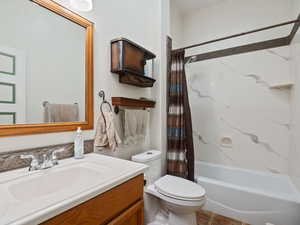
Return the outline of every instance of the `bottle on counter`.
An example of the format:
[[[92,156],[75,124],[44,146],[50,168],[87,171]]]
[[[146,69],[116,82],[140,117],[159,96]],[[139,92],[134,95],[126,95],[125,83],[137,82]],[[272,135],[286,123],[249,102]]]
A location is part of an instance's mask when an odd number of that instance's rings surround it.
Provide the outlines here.
[[[83,136],[81,128],[82,127],[78,127],[76,136],[74,142],[74,158],[76,159],[80,159],[84,158],[84,143]]]

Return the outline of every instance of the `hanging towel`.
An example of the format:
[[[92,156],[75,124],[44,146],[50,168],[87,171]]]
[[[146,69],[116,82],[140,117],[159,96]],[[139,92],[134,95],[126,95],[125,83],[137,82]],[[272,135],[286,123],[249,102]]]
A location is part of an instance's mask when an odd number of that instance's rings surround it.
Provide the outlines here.
[[[112,151],[116,150],[119,144],[121,144],[121,140],[116,130],[114,122],[114,117],[112,112],[104,112],[99,115],[96,126],[96,132],[94,145],[97,147],[109,147]]]
[[[79,108],[78,104],[55,104],[47,103],[44,107],[44,121],[45,123],[62,122],[74,122],[79,121]]]
[[[125,109],[124,122],[124,143],[127,145],[131,144],[135,144],[141,141],[144,141],[146,136],[147,126],[148,124],[149,112],[145,110],[135,110]]]

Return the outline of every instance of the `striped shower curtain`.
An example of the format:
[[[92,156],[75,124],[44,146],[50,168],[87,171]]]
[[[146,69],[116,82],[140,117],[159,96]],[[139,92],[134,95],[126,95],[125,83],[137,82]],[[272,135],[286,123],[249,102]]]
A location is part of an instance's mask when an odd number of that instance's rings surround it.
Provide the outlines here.
[[[167,150],[167,174],[173,175],[185,178],[194,181],[194,154],[193,137],[191,116],[185,71],[184,59],[185,51],[172,51],[168,75],[168,110],[167,127],[168,131]]]

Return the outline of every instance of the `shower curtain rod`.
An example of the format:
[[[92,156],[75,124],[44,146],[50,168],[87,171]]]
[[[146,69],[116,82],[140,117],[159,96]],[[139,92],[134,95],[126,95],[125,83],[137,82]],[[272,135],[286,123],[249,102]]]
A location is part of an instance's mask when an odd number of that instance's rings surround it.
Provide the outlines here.
[[[174,51],[184,50],[209,44],[225,40],[237,37],[243,36],[254,33],[279,27],[295,23],[300,23],[300,17],[299,17],[295,20],[289,21],[277,24],[270,26],[265,27],[258,29],[252,30],[250,31],[237,34],[228,36],[221,38],[216,39],[204,42],[197,44],[192,45],[181,48],[175,49]]]
[[[289,35],[284,37],[263,41],[258,42],[225,49],[218,50],[200,54],[192,55],[185,57],[185,63],[191,63],[211,59],[240,54],[245,53],[273,48],[286,46],[290,45],[300,27],[300,13],[296,20],[290,21],[258,29],[242,33],[221,38],[210,41],[205,42],[195,45],[187,46],[187,47],[175,50],[174,51],[182,50],[186,49],[216,42],[236,37],[242,36],[253,33],[274,28],[290,24],[294,24],[294,25]]]

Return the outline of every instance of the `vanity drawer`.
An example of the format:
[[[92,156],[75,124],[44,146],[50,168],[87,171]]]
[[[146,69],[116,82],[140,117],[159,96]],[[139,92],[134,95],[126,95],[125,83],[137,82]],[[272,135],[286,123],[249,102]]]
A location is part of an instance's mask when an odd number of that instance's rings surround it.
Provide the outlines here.
[[[139,201],[143,198],[144,179],[143,175],[140,175],[96,197],[73,208],[41,224],[42,225],[99,225],[106,224],[111,221]]]
[[[144,204],[143,200],[141,200],[127,210],[118,217],[108,224],[106,225],[144,225]]]

